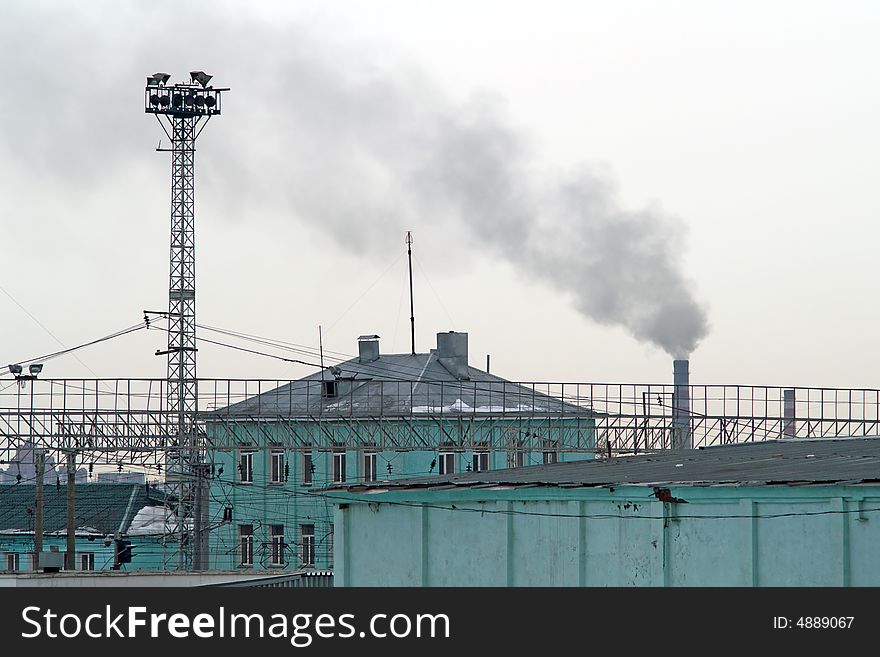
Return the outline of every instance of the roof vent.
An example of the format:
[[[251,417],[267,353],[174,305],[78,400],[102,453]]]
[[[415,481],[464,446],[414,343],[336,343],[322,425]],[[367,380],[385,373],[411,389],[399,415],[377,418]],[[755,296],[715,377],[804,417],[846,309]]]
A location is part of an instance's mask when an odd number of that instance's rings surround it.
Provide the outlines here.
[[[468,379],[468,333],[450,331],[437,334],[437,342],[438,362],[458,379]]]
[[[369,363],[378,360],[380,356],[379,347],[379,335],[363,335],[358,337],[359,363]]]

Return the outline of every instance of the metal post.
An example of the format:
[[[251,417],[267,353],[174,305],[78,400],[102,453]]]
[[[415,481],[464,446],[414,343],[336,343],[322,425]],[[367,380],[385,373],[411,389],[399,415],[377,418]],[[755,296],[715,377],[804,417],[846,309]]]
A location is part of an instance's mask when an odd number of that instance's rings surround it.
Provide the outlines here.
[[[406,240],[408,256],[409,283],[411,318],[410,316],[411,325],[411,351],[412,355],[416,355],[415,336],[414,304],[413,289],[412,260],[412,251],[411,246],[413,242],[411,232],[407,230]]]
[[[42,449],[34,449],[35,469],[35,483],[36,487],[35,494],[35,516],[33,570],[38,572],[40,569],[40,560],[43,544],[44,500],[44,481],[45,451]]]
[[[75,526],[75,486],[76,464],[75,454],[72,450],[67,453],[67,560],[66,569],[72,571],[76,570],[76,549]]]
[[[166,455],[166,480],[169,498],[175,506],[176,526],[175,531],[178,541],[178,569],[184,569],[187,564],[188,552],[186,536],[187,519],[193,500],[193,469],[200,461],[200,439],[196,423],[198,396],[196,368],[195,266],[194,161],[196,139],[211,116],[220,115],[221,90],[207,85],[212,77],[200,71],[191,72],[192,82],[166,86],[170,75],[155,74],[147,79],[145,95],[145,111],[156,115],[172,144],[172,165],[170,270],[167,351],[157,351],[157,355],[167,354],[167,410],[169,419],[167,432],[172,448]]]
[[[209,481],[210,467],[206,464],[200,464],[193,467],[193,474],[195,478],[194,505],[194,537],[193,570],[207,570],[209,566],[208,520],[209,512]]]
[[[795,404],[795,389],[783,389],[783,438],[796,438]]]

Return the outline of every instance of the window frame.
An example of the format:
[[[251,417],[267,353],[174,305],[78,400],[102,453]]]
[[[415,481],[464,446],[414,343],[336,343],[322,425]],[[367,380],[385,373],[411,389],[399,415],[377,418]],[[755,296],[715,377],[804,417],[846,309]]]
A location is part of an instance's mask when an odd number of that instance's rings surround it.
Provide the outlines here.
[[[489,451],[484,449],[479,450],[474,450],[472,457],[472,468],[473,472],[484,472],[490,470]],[[482,467],[484,462],[485,467]]]
[[[77,554],[80,562],[79,567],[81,571],[95,571],[95,552],[81,552]]]
[[[253,468],[255,450],[252,448],[239,448],[238,469],[238,482],[244,484],[252,484],[254,481],[253,477],[254,473]],[[247,467],[245,467],[245,463],[247,463]]]
[[[20,565],[20,552],[3,552],[3,570],[11,572],[18,572],[21,570]],[[10,562],[13,567],[9,568]]]
[[[438,475],[451,475],[456,473],[456,453],[453,451],[440,451],[438,454]],[[449,464],[451,464],[451,468],[450,470]]]
[[[254,527],[252,523],[243,523],[238,525],[239,561],[239,566],[245,567],[249,567],[253,566]],[[245,528],[248,528],[247,533],[245,532]]]
[[[284,524],[271,524],[269,528],[270,532],[270,566],[277,567],[286,565],[284,551],[285,547],[284,536]]]
[[[345,483],[346,479],[346,452],[343,450],[335,450],[331,453],[332,463],[332,483]]]
[[[284,472],[285,450],[280,447],[272,447],[269,452],[270,468],[270,484],[282,484],[284,481]],[[277,461],[277,474],[276,471],[276,459]]]
[[[316,553],[315,526],[313,523],[305,523],[300,525],[300,557],[301,565],[314,567],[315,563]],[[310,533],[307,532],[310,528]]]
[[[377,482],[378,471],[377,466],[378,460],[376,451],[363,451],[361,461],[362,469],[362,482]]]
[[[314,461],[313,452],[310,450],[302,453],[302,471],[301,484],[308,486],[313,484],[313,469]]]

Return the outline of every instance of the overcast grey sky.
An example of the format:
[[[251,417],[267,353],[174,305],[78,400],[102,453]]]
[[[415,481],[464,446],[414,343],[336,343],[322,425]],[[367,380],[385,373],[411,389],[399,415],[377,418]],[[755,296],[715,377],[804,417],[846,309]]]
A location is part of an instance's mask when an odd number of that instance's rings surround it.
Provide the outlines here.
[[[880,86],[876,70],[880,9],[871,2],[383,2],[3,2],[0,6],[0,221],[5,260],[0,285],[67,346],[139,322],[142,309],[168,306],[169,154],[154,152],[162,131],[142,110],[143,77],[160,70],[180,79],[200,68],[232,90],[200,139],[197,159],[198,321],[303,344],[317,344],[317,324],[323,323],[327,348],[352,354],[358,334],[378,332],[384,350],[408,350],[404,230],[415,231],[418,349],[433,347],[434,333],[452,328],[470,332],[471,362],[479,366],[491,352],[494,372],[515,380],[669,381],[670,354],[691,350],[693,382],[876,386],[880,354],[875,344],[874,262],[880,194]],[[150,330],[80,352],[84,365],[69,357],[48,362],[45,376],[164,376],[162,333]],[[5,363],[56,350],[57,342],[6,295],[0,292],[0,347]],[[202,345],[199,366],[201,376],[297,377],[305,368]]]

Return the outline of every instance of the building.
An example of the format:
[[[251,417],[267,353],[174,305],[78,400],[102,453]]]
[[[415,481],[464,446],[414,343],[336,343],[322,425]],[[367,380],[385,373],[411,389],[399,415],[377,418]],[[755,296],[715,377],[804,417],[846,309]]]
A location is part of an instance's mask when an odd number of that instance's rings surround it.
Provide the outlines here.
[[[595,420],[592,411],[537,388],[513,383],[469,365],[467,333],[438,333],[436,348],[421,354],[381,354],[378,335],[360,336],[357,356],[294,382],[251,394],[203,414],[213,471],[210,487],[210,568],[331,568],[334,561],[333,504],[314,490],[334,483],[373,482],[438,473],[444,475],[593,457],[595,449]],[[223,390],[214,396],[223,402]]]
[[[638,456],[384,482],[336,485],[327,495],[336,503],[336,586],[878,586],[880,577],[880,437],[831,440],[797,439],[672,451]]]
[[[162,570],[164,563],[176,557],[176,542],[166,546],[165,497],[160,491],[143,485],[96,483],[76,485],[75,526],[76,544],[76,570],[111,570],[117,563],[117,538],[131,542],[131,560],[118,565],[123,570]],[[35,484],[0,484],[0,571],[11,573],[31,571],[33,567],[35,509]],[[67,485],[45,485],[44,490],[44,519],[43,552],[65,552],[67,548]]]

